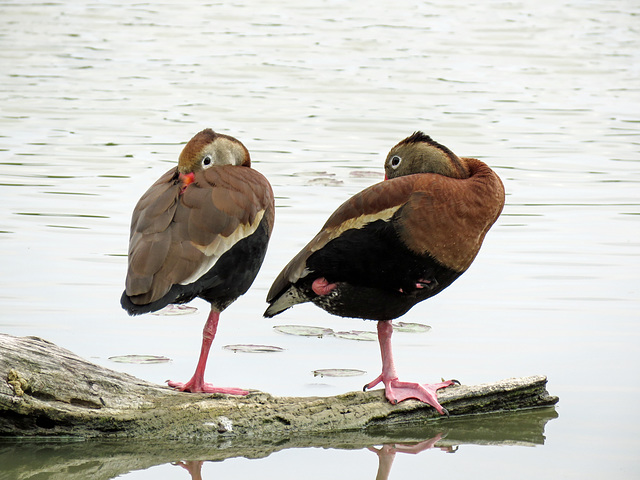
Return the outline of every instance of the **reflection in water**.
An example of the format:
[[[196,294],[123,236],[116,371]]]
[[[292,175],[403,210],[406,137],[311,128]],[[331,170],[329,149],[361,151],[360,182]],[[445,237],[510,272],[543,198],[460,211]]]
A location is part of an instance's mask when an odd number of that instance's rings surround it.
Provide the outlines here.
[[[402,453],[417,454],[426,450],[434,448],[438,448],[443,451],[450,453],[457,451],[457,447],[450,446],[436,447],[436,443],[442,438],[442,434],[439,434],[428,440],[411,445],[397,444],[387,444],[379,448],[373,447],[367,448],[378,455],[379,462],[378,471],[376,476],[376,480],[387,480],[391,469],[396,453]]]
[[[442,439],[442,434],[439,434],[432,438],[415,444],[385,444],[380,447],[373,446],[367,447],[368,450],[377,454],[378,458],[378,470],[376,476],[376,480],[388,480],[393,462],[397,453],[417,454],[426,450],[434,448],[438,448],[443,451],[450,453],[457,451],[457,446],[451,446],[437,447],[435,443]],[[188,472],[192,480],[203,480],[202,471],[202,467],[205,461],[181,461],[172,463],[172,465],[180,466]]]
[[[202,476],[201,471],[204,461],[181,461],[172,463],[174,465],[179,466],[185,469],[190,475],[192,480],[202,480]]]
[[[217,442],[183,442],[159,443],[153,440],[87,441],[83,442],[67,440],[51,441],[7,441],[0,444],[0,480],[29,480],[39,478],[55,480],[108,480],[135,470],[145,470],[157,465],[172,464],[185,469],[194,480],[202,479],[202,466],[206,461],[217,462],[236,457],[243,457],[259,461],[278,451],[293,448],[313,448],[355,450],[367,449],[377,454],[379,461],[377,479],[387,479],[397,453],[416,454],[433,448],[452,453],[464,445],[523,446],[543,445],[545,424],[558,416],[554,408],[542,408],[509,413],[452,418],[416,426],[377,427],[362,431],[299,437],[293,435],[288,438],[225,438]]]

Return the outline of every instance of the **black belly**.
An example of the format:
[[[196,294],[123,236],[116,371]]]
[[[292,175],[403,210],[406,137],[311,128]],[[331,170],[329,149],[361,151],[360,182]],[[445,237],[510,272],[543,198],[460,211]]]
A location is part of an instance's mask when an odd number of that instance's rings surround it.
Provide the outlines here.
[[[265,256],[269,239],[266,220],[263,219],[255,232],[249,236],[239,241],[230,249],[222,255],[209,271],[193,283],[186,285],[175,284],[161,299],[145,305],[134,305],[124,291],[120,302],[130,315],[136,315],[159,310],[170,304],[179,304],[186,303],[197,297],[205,299],[221,312],[248,290],[256,277]]]
[[[462,274],[441,264],[429,255],[418,255],[407,248],[400,240],[391,222],[379,220],[359,229],[348,230],[309,257],[307,264],[312,273],[298,282],[298,287],[304,291],[316,305],[335,315],[376,320],[390,320],[404,314],[416,304],[439,293]],[[331,283],[338,283],[338,288],[327,296],[316,296],[311,289],[311,282],[323,276]]]

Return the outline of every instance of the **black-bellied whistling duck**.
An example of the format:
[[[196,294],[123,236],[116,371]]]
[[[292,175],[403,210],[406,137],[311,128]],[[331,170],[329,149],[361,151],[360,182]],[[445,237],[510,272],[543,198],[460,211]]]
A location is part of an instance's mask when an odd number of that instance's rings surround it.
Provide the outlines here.
[[[121,298],[122,307],[131,315],[156,311],[170,304],[184,304],[197,297],[203,298],[212,305],[204,330],[201,352],[194,376],[186,383],[168,381],[169,386],[185,391],[245,395],[245,390],[234,388],[219,388],[204,382],[204,373],[210,348],[216,333],[220,313],[250,288],[262,264],[274,223],[274,199],[272,189],[266,178],[252,168],[248,150],[235,138],[206,129],[193,136],[180,155],[178,165],[167,172],[141,197],[133,212],[131,225],[126,288]]]
[[[272,317],[296,304],[310,301],[333,315],[376,320],[382,359],[382,374],[365,386],[365,390],[383,382],[388,400],[393,404],[412,397],[431,405],[441,414],[446,413],[437,400],[437,390],[452,385],[454,380],[430,385],[398,381],[391,348],[392,320],[404,314],[416,304],[439,293],[467,270],[477,254],[487,231],[497,219],[504,205],[504,189],[501,180],[487,165],[476,159],[458,157],[450,150],[421,132],[416,132],[392,148],[385,161],[385,180],[368,188],[349,199],[332,214],[319,233],[296,255],[275,280],[268,294],[265,316]]]

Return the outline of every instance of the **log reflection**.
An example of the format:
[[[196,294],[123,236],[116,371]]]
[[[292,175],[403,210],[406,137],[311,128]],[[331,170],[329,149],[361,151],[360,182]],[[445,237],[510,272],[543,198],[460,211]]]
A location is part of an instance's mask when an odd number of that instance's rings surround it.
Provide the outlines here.
[[[45,478],[54,480],[111,479],[135,470],[145,470],[154,466],[171,463],[185,469],[193,480],[202,479],[201,468],[205,461],[219,462],[228,458],[241,457],[259,459],[288,448],[315,448],[356,450],[369,449],[379,457],[378,480],[387,478],[396,454],[417,454],[433,448],[451,452],[466,445],[525,446],[543,445],[545,440],[544,431],[547,422],[557,417],[556,408],[541,408],[509,413],[452,418],[444,422],[428,422],[418,427],[378,427],[360,431],[326,435],[291,437],[277,442],[267,439],[238,439],[216,442],[158,442],[154,440],[66,441],[60,439],[56,441],[27,439],[0,442],[0,479],[22,480]]]

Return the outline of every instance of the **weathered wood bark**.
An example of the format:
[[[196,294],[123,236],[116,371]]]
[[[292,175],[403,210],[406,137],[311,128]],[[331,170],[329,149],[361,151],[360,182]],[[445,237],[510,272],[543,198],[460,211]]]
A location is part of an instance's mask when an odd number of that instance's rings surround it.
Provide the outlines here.
[[[353,392],[333,397],[291,398],[274,396],[256,391],[245,397],[182,393],[95,365],[51,343],[36,337],[16,337],[0,334],[0,436],[71,436],[83,438],[148,438],[156,440],[175,440],[224,441],[246,439],[249,444],[270,444],[295,437],[331,435],[342,432],[368,432],[374,435],[382,425],[385,432],[408,425],[420,425],[429,420],[443,420],[433,408],[412,400],[393,406],[386,401],[382,390],[367,392]],[[547,393],[545,376],[534,376],[481,385],[450,387],[439,392],[439,400],[449,411],[452,417],[481,413],[490,413],[553,405],[559,400]]]

